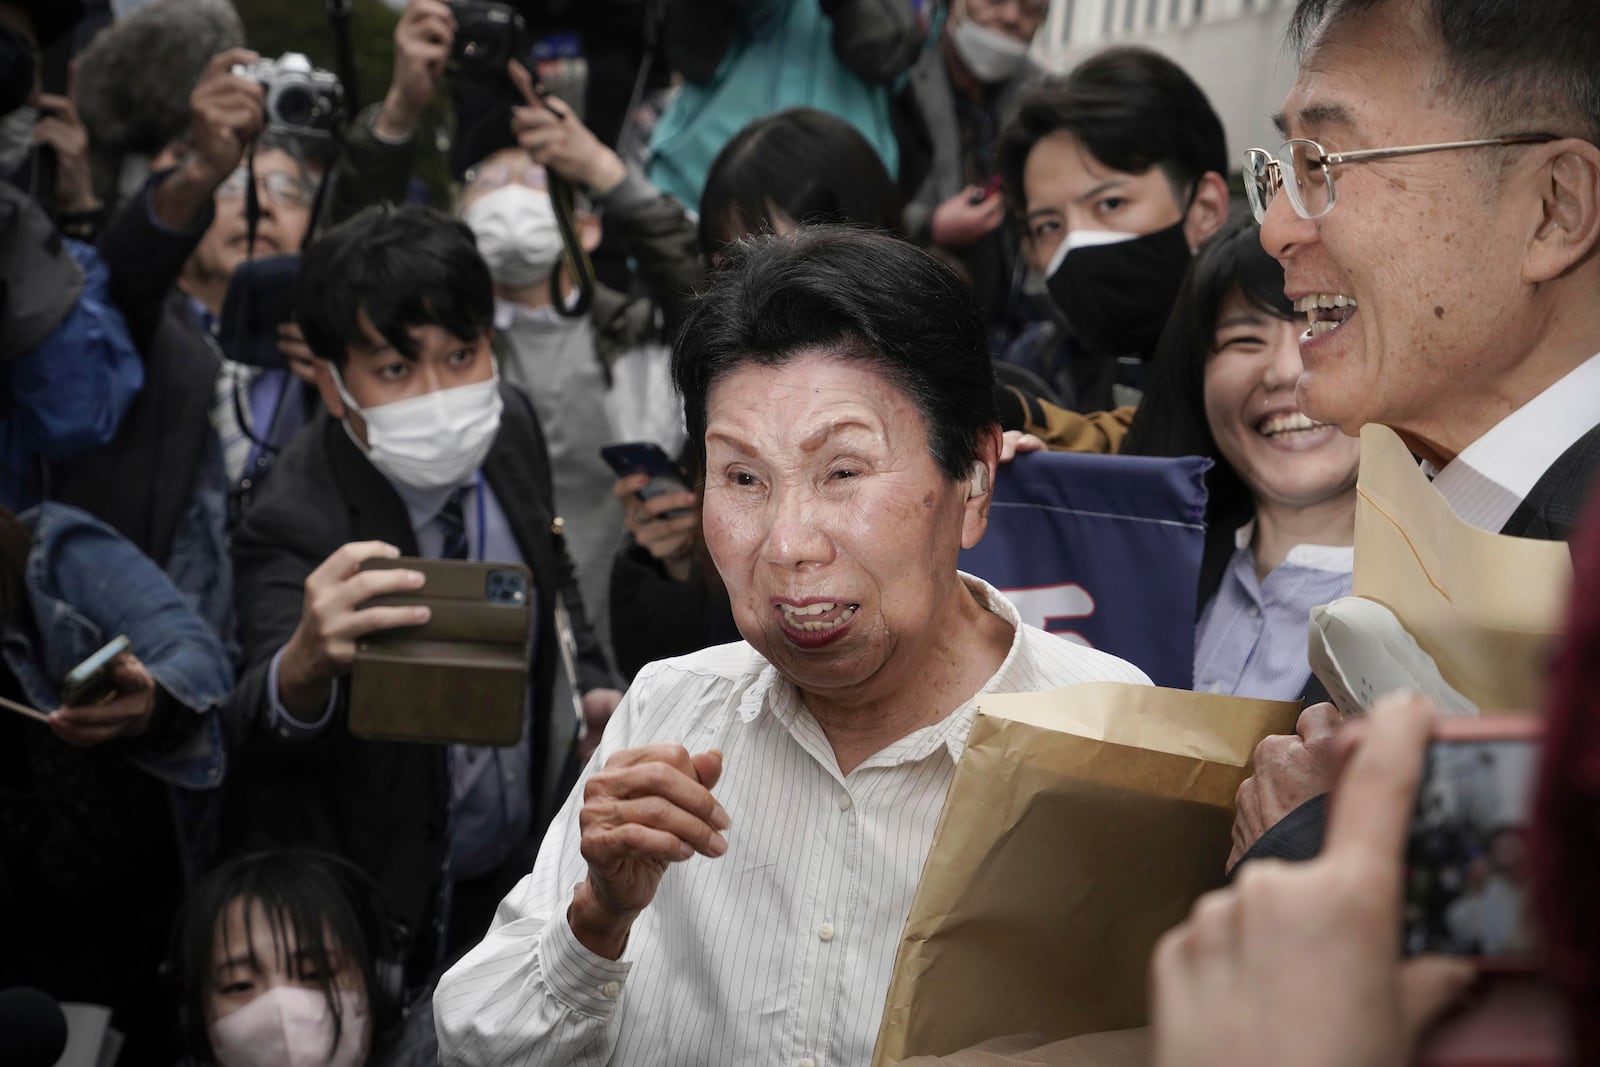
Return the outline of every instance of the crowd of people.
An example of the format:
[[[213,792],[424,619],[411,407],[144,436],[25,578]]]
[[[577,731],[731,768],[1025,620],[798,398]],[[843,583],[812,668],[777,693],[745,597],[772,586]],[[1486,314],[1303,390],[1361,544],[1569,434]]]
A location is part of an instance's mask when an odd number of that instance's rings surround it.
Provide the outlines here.
[[[1403,852],[1434,709],[1403,694],[1345,722],[1306,659],[1308,613],[1351,592],[1362,426],[1394,429],[1459,519],[1489,533],[1572,543],[1577,587],[1551,686],[1534,824],[1457,866],[1484,884],[1510,864],[1534,886],[1548,978],[1568,997],[1572,1063],[1600,1059],[1595,664],[1600,662],[1600,516],[1582,521],[1600,449],[1600,25],[1587,0],[1297,0],[1289,30],[1299,75],[1275,117],[1286,144],[1230,160],[1222,121],[1193,77],[1155,50],[1112,46],[1055,75],[1029,59],[1045,0],[667,0],[614,32],[586,23],[590,76],[562,98],[540,29],[562,21],[556,4],[408,0],[394,25],[391,82],[382,98],[356,111],[350,74],[255,52],[230,0],[0,0],[0,950],[0,1061],[55,1063],[52,1001],[109,1007],[125,1064],[869,1064],[900,938],[980,696],[1107,681],[1148,686],[1144,667],[1029,626],[1002,591],[957,567],[988,530],[996,485],[1018,454],[1048,450],[1210,460],[1194,636],[1194,690],[1304,704],[1295,733],[1265,738],[1237,800],[1227,887],[1203,897],[1152,958],[1150,1063],[1398,1065],[1476,974],[1462,957],[1401,958]],[[495,741],[446,722],[487,693],[488,643],[510,641],[515,691]],[[1010,1058],[929,1062],[1099,1063],[1072,1043]],[[662,469],[608,464],[617,442],[649,443]],[[448,145],[423,145],[424,112],[445,102]],[[144,93],[148,63],[167,63],[182,95]],[[417,179],[429,151],[447,158],[447,194]]]

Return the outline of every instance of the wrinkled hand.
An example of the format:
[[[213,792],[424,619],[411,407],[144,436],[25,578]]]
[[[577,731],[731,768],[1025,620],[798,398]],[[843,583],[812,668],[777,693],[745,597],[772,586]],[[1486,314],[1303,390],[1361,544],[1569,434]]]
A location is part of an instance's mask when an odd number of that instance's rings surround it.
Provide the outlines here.
[[[233,65],[255,62],[257,53],[244,49],[231,49],[211,57],[190,96],[191,114],[191,151],[186,163],[193,176],[209,184],[208,192],[226,180],[240,164],[245,148],[265,127],[265,89],[259,84],[231,73]]]
[[[584,693],[581,698],[584,728],[579,740],[578,751],[580,763],[586,764],[600,743],[609,720],[622,699],[623,692],[609,688],[597,688]]]
[[[1043,440],[1033,434],[1013,430],[1003,432],[1001,449],[997,463],[1006,464],[1013,460],[1016,456],[1044,450],[1048,447]]]
[[[671,577],[678,581],[688,581],[697,532],[700,524],[700,501],[692,491],[659,495],[648,500],[640,500],[636,494],[651,482],[650,475],[636,474],[621,478],[614,484],[613,493],[623,505],[625,525],[637,544],[644,548],[665,567]],[[672,518],[663,517],[665,512],[687,508],[690,514]]]
[[[71,98],[40,92],[33,101],[43,114],[34,127],[34,142],[51,147],[56,155],[57,172],[55,192],[58,209],[69,212],[87,212],[99,206],[94,193],[89,162],[89,144],[88,135]]]
[[[354,542],[338,548],[305,580],[302,617],[284,650],[280,665],[279,689],[281,703],[293,714],[311,718],[327,701],[332,679],[347,672],[354,659],[358,640],[371,632],[427,623],[430,609],[418,606],[359,607],[374,596],[418,590],[424,583],[422,572],[406,569],[359,571],[365,560],[399,557],[399,549],[380,542]]]
[[[413,133],[423,110],[444,76],[457,27],[448,3],[443,0],[411,0],[397,24],[394,34],[394,59],[391,83],[374,127],[381,136],[394,141],[404,140]]]
[[[1344,748],[1355,747],[1333,797],[1325,849],[1315,860],[1301,864],[1254,860],[1231,887],[1202,897],[1186,921],[1159,941],[1152,962],[1152,1008],[1156,1067],[1278,1067],[1370,1067],[1405,1064],[1420,1033],[1471,981],[1474,969],[1464,960],[1430,956],[1402,962],[1399,956],[1404,845],[1433,714],[1432,705],[1418,697],[1382,700],[1372,711],[1370,723],[1354,724]]]
[[[1236,795],[1236,812],[1232,833],[1233,847],[1227,864],[1230,870],[1268,829],[1306,802],[1331,790],[1338,767],[1334,739],[1341,720],[1336,708],[1328,702],[1307,707],[1298,718],[1296,735],[1274,735],[1261,740],[1254,753],[1253,776],[1243,781]]]
[[[545,98],[558,114],[554,113],[536,98],[530,73],[519,62],[511,61],[507,71],[526,103],[513,109],[512,130],[520,146],[528,151],[534,161],[567,180],[602,195],[615,189],[626,177],[626,168],[615,152],[600,141],[578,118],[572,108],[555,96]]]
[[[116,689],[112,696],[98,704],[80,707],[63,706],[50,714],[49,725],[56,735],[69,744],[80,747],[94,746],[119,737],[139,736],[147,730],[154,707],[155,683],[143,664],[129,652],[113,660],[110,677]]]
[[[979,191],[978,186],[970,186],[961,192],[947,199],[936,208],[930,221],[930,235],[933,244],[952,250],[963,250],[996,230],[1004,221],[1005,211],[1003,197],[992,194],[975,206],[970,202],[972,195]]]
[[[714,858],[728,851],[724,832],[732,825],[728,815],[711,792],[722,772],[722,753],[714,750],[691,756],[681,745],[661,744],[619,751],[584,784],[584,804],[580,812],[581,852],[589,867],[587,879],[578,885],[567,919],[577,939],[597,955],[619,959],[633,921],[650,904],[669,865],[690,859],[696,853]]]

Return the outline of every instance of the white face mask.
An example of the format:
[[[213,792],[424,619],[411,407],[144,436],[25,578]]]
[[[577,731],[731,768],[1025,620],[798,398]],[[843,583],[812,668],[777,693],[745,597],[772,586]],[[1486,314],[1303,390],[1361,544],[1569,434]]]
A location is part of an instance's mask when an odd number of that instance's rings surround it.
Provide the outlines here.
[[[974,76],[984,83],[1006,82],[1024,68],[1030,45],[1010,36],[979,25],[969,18],[956,25],[952,32],[952,42],[958,55]]]
[[[34,128],[40,117],[40,110],[30,105],[22,105],[0,118],[0,175],[11,175],[19,168],[34,145]]]
[[[367,430],[366,456],[388,478],[420,490],[451,488],[468,483],[481,466],[498,433],[503,406],[499,390],[498,372],[485,381],[432,392],[363,409],[349,396],[337,368],[329,367],[345,407],[363,416]]]
[[[533,189],[519,183],[511,183],[485,195],[471,204],[461,216],[474,233],[479,251],[485,259],[495,283],[511,288],[527,288],[549,277],[562,254],[563,246],[552,200],[548,192]]]
[[[208,1035],[219,1067],[359,1067],[366,1061],[368,1014],[364,996],[336,990],[341,1022],[338,1043],[334,1045],[334,1017],[322,992],[293,986],[276,986],[238,1010],[213,1022]]]

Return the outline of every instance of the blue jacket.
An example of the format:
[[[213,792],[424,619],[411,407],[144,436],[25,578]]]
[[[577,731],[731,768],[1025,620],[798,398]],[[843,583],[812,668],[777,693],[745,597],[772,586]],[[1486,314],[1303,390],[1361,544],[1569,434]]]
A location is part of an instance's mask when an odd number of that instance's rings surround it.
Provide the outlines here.
[[[159,567],[114,530],[74,508],[48,502],[18,516],[34,535],[25,573],[26,592],[35,627],[8,625],[0,630],[0,655],[35,708],[48,711],[60,705],[59,682],[73,667],[119,634],[128,635],[134,652],[157,683],[186,710],[177,713],[186,720],[159,732],[166,742],[157,750],[146,738],[120,742],[124,754],[140,768],[170,784],[195,791],[219,788],[226,770],[226,749],[220,711],[232,693],[233,667],[218,636],[193,610]]]
[[[42,343],[9,365],[0,364],[0,505],[18,512],[40,500],[42,466],[63,461],[113,439],[145,380],[143,364],[122,315],[111,302],[108,270],[93,247],[69,240],[63,243],[82,271],[84,287],[68,313]]]

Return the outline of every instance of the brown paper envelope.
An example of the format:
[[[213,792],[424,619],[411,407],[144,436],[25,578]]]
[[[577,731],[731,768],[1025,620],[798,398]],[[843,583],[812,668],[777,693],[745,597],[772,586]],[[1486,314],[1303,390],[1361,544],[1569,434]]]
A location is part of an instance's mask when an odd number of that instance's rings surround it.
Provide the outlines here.
[[[1196,896],[1220,883],[1229,848],[1234,796],[1260,738],[1293,729],[1298,705],[1112,683],[1093,683],[1044,693],[985,696],[959,763],[903,935],[874,1062],[887,1065],[916,1054],[944,1055],[998,1035],[1034,1032],[1049,1040],[1145,1024],[1148,958],[1158,936],[1183,919]]]
[[[1355,529],[1353,593],[1385,604],[1435,661],[1445,680],[1485,712],[1523,710],[1540,704],[1551,640],[1561,631],[1572,577],[1570,554],[1566,544],[1508,537],[1484,532],[1459,519],[1423,474],[1399,437],[1386,427],[1370,425],[1363,429]]]
[[[1151,1057],[1152,1035],[1148,1028],[1088,1034],[1042,1045],[1039,1035],[1019,1035],[985,1042],[978,1046],[940,1057],[916,1057],[904,1062],[904,1067],[1146,1067]]]

